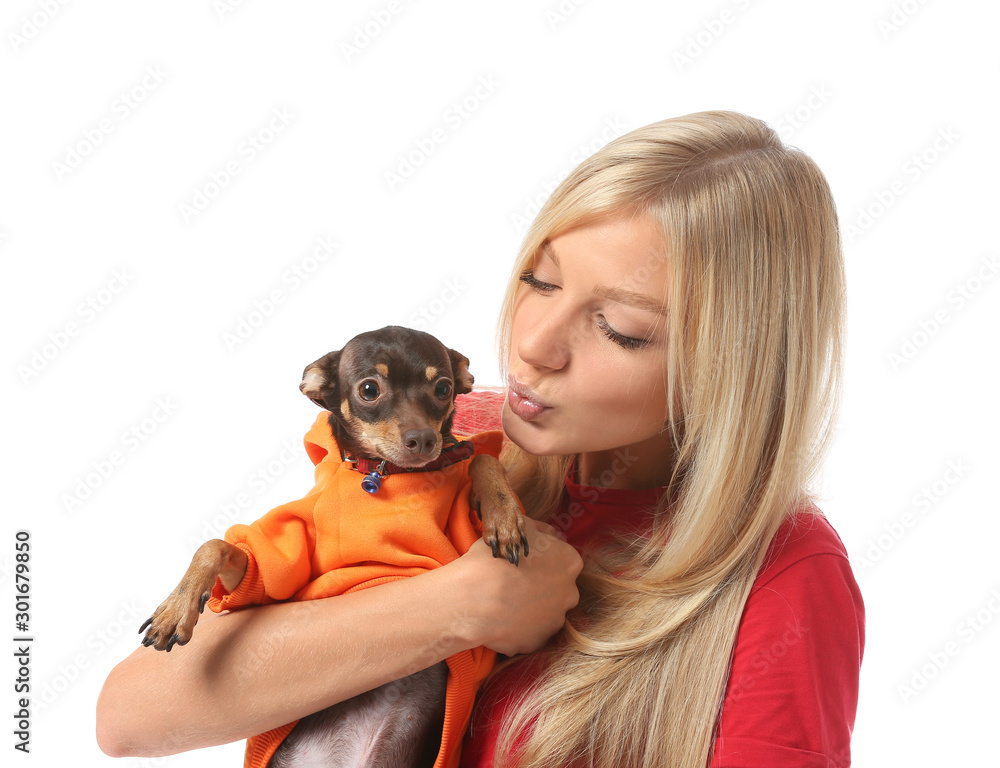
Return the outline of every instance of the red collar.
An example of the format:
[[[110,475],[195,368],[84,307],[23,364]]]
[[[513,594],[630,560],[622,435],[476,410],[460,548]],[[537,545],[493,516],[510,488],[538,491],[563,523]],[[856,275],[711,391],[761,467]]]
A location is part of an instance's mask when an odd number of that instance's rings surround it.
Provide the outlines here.
[[[421,467],[411,468],[400,467],[383,459],[375,459],[362,457],[357,459],[344,456],[344,460],[352,463],[352,468],[367,475],[371,475],[377,472],[379,477],[384,477],[391,474],[434,471],[467,459],[474,455],[475,447],[470,439],[454,443],[443,448],[440,454],[436,459]]]

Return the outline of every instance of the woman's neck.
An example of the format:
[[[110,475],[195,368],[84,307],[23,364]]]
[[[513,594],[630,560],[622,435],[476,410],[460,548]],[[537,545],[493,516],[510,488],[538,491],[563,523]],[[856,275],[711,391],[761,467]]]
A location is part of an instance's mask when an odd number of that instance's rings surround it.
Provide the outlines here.
[[[668,485],[673,464],[672,442],[669,433],[664,433],[646,441],[613,449],[578,454],[575,464],[576,482],[583,485],[634,490],[661,487]]]

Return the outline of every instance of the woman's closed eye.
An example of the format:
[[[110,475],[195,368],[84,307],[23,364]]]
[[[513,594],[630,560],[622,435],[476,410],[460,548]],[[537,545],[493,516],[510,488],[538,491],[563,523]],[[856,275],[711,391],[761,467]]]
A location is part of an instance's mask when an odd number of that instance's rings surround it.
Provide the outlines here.
[[[535,277],[533,269],[529,268],[522,273],[519,279],[525,284],[534,290],[545,293],[554,290],[557,286],[540,281]]]
[[[604,317],[598,317],[597,322],[598,327],[604,336],[617,345],[625,349],[631,350],[640,349],[651,344],[649,339],[633,337],[621,333],[612,328]],[[548,294],[560,287],[540,280],[535,276],[533,268],[528,268],[521,274],[519,280],[540,294]]]
[[[620,333],[611,328],[606,319],[602,317],[597,320],[598,325],[603,334],[614,343],[626,349],[634,350],[642,348],[646,346],[650,343],[649,339],[630,337]]]

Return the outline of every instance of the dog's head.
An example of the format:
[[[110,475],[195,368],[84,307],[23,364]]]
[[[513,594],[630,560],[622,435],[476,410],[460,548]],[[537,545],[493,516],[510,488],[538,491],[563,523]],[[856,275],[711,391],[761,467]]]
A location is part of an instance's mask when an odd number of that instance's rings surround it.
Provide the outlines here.
[[[340,447],[353,456],[384,459],[401,467],[412,468],[421,467],[437,458],[445,441],[450,440],[455,395],[471,391],[473,380],[466,356],[445,346],[431,334],[398,326],[389,326],[379,330],[363,333],[350,340],[342,350],[331,352],[306,367],[299,389],[310,399],[331,412],[330,422]]]

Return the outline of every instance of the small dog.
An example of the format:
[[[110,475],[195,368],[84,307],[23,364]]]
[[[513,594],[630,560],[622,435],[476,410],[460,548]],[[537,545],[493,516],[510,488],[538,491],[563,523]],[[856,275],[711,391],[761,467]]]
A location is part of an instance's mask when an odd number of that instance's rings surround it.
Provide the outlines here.
[[[473,381],[467,358],[426,333],[396,326],[357,335],[341,350],[329,353],[305,368],[299,390],[329,413],[328,425],[342,456],[332,458],[333,468],[356,500],[343,505],[344,491],[338,491],[338,521],[358,509],[388,509],[391,521],[410,516],[413,500],[401,503],[388,500],[394,489],[416,478],[393,477],[414,472],[454,473],[476,450],[470,441],[458,442],[451,433],[456,395],[470,392]],[[273,768],[305,765],[318,750],[325,756],[322,765],[416,766],[433,764],[440,746],[449,668],[445,661],[297,721],[267,764]],[[239,588],[248,569],[248,551],[231,542],[215,539],[200,546],[180,583],[140,629],[143,645],[166,651],[189,642],[198,617],[213,594],[230,594]],[[476,511],[494,558],[502,555],[515,566],[528,552],[521,507],[495,454],[477,453],[466,468],[472,484],[467,504]],[[301,559],[312,559],[313,578],[322,534],[318,506],[313,541]],[[378,555],[352,553],[345,564],[352,567]],[[293,599],[310,599],[314,596],[306,591]],[[436,480],[418,488],[440,488]],[[332,526],[338,533],[346,529],[339,521]],[[336,542],[334,548],[343,551],[348,542]]]

